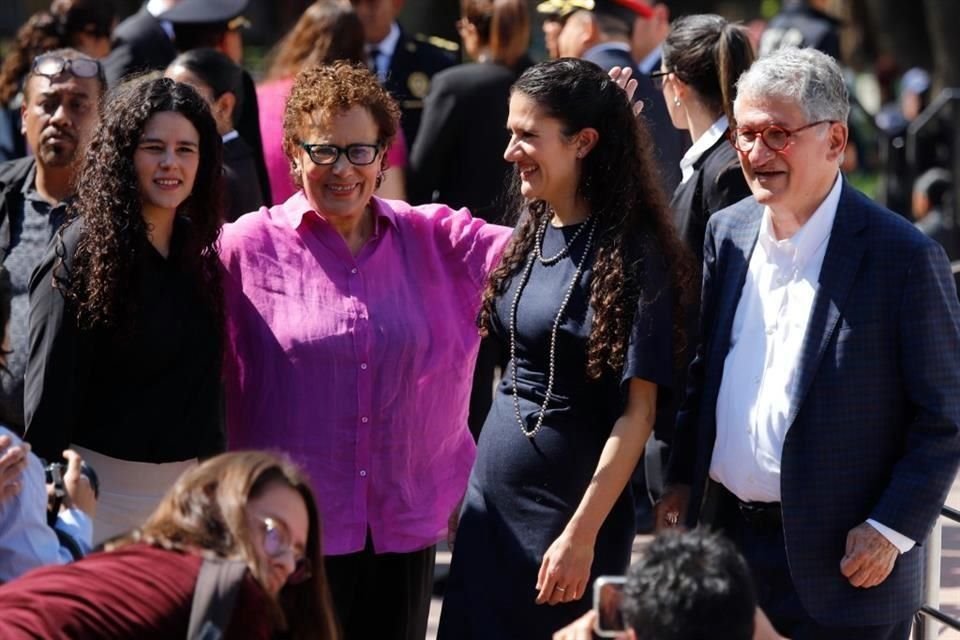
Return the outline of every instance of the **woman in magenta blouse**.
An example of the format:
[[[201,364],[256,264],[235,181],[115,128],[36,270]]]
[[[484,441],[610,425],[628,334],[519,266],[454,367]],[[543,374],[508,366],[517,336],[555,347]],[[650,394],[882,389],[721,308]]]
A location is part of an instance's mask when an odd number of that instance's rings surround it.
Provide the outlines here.
[[[372,196],[383,172],[385,151],[398,131],[399,108],[366,68],[340,64],[308,68],[296,77],[284,116],[283,145],[300,190],[282,204],[247,215],[224,227],[221,243],[227,323],[226,379],[228,439],[230,448],[282,448],[309,471],[325,524],[323,546],[336,609],[347,638],[424,638],[433,575],[434,543],[445,533],[448,517],[462,496],[476,450],[466,422],[471,376],[479,342],[476,320],[484,284],[511,232],[442,205],[417,207]]]

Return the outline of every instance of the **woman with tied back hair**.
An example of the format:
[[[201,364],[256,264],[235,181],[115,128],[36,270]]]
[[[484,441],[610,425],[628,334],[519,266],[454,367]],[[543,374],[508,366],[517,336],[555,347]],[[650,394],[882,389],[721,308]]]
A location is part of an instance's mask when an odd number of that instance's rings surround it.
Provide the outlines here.
[[[297,189],[291,167],[282,144],[284,110],[295,76],[302,70],[318,64],[328,64],[340,60],[357,63],[365,63],[363,27],[348,0],[316,0],[304,12],[294,27],[280,42],[271,54],[273,59],[266,76],[266,81],[256,89],[260,108],[260,126],[265,141],[264,154],[270,181],[273,203],[280,204],[295,193]],[[404,172],[407,150],[401,133],[387,152],[388,166],[377,192],[382,198],[405,199]]]
[[[674,21],[662,48],[661,70],[652,74],[655,84],[661,87],[672,123],[677,129],[689,131],[692,144],[680,161],[682,178],[671,199],[674,222],[680,236],[694,255],[699,265],[703,257],[703,244],[707,221],[712,214],[751,195],[740,165],[737,153],[728,138],[733,119],[732,111],[737,79],[752,65],[754,54],[746,29],[717,15],[702,14],[682,17]],[[644,452],[647,457],[660,456],[657,464],[646,464],[647,484],[654,498],[658,500],[664,478],[651,476],[654,469],[663,469],[673,440],[674,416],[682,399],[678,393],[661,411],[655,435]],[[675,389],[685,389],[685,373],[696,347],[699,295],[695,295],[686,316],[688,350],[676,372]]]
[[[435,546],[462,494],[476,448],[466,425],[471,373],[479,342],[476,320],[484,284],[510,234],[510,228],[495,226],[443,205],[420,206],[374,197],[388,147],[399,130],[400,108],[368,67],[341,62],[304,69],[294,82],[284,116],[284,147],[301,189],[283,203],[248,214],[223,228],[220,247],[225,276],[227,428],[230,448],[282,448],[304,464],[320,497],[325,530],[326,569],[345,638],[424,639],[432,590]]]
[[[591,583],[600,574],[623,574],[629,564],[635,529],[632,492],[628,482],[652,429],[658,403],[669,397],[675,359],[683,350],[682,307],[694,275],[688,255],[676,237],[652,158],[649,133],[637,120],[624,92],[593,63],[567,58],[530,67],[512,87],[507,125],[511,136],[503,158],[516,166],[510,208],[523,216],[484,292],[479,326],[504,344],[511,357],[482,431],[459,522],[438,637],[445,639],[484,638],[545,639],[589,609]]]
[[[295,640],[336,640],[337,636],[321,554],[321,527],[314,495],[302,471],[285,458],[270,453],[251,451],[221,454],[183,473],[142,525],[129,534],[106,545],[106,550],[66,566],[41,569],[0,588],[0,636],[7,640],[26,638],[128,638],[164,640],[187,637],[188,626],[196,592],[206,583],[203,572],[225,565],[235,567],[236,573],[221,573],[222,587],[235,587],[236,598],[221,629],[225,640],[288,638]],[[221,637],[208,633],[202,637]]]
[[[205,100],[190,86],[164,78],[143,78],[118,86],[103,109],[102,121],[87,151],[67,223],[58,232],[30,282],[30,347],[25,390],[26,438],[40,455],[51,460],[70,445],[99,473],[102,489],[94,526],[95,542],[124,532],[143,521],[177,477],[198,460],[224,450],[220,414],[220,386],[222,330],[222,291],[216,242],[220,225],[221,140]]]
[[[697,257],[701,260],[706,223],[710,215],[750,195],[736,152],[728,138],[733,119],[732,112],[737,80],[752,64],[754,56],[746,29],[717,15],[702,14],[681,17],[674,22],[662,48],[661,70],[652,74],[656,82],[660,83],[672,122],[676,128],[688,131],[693,143],[681,160],[682,181],[674,193],[671,206],[679,233]]]
[[[21,130],[20,108],[23,101],[22,88],[33,60],[42,53],[64,48],[72,48],[91,58],[101,58],[110,52],[110,37],[115,21],[113,4],[108,0],[55,0],[49,11],[41,11],[34,14],[18,29],[13,42],[0,67],[0,162],[25,156],[27,152],[25,140]]]
[[[217,128],[223,142],[223,157],[225,189],[224,217],[227,222],[234,221],[244,213],[258,209],[264,204],[257,174],[254,152],[238,133],[235,127],[244,105],[243,71],[229,57],[217,50],[208,48],[197,48],[180,54],[166,69],[165,76],[179,82],[190,84],[205,98],[217,123]]]

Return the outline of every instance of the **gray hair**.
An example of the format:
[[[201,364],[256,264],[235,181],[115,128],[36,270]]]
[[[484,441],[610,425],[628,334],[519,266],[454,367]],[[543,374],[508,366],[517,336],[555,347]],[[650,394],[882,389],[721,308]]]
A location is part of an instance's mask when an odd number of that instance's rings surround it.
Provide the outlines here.
[[[794,102],[803,112],[808,121],[832,120],[846,123],[850,109],[849,96],[842,72],[832,57],[817,50],[809,48],[784,47],[758,59],[737,81],[737,99],[750,97],[757,98],[777,98]]]

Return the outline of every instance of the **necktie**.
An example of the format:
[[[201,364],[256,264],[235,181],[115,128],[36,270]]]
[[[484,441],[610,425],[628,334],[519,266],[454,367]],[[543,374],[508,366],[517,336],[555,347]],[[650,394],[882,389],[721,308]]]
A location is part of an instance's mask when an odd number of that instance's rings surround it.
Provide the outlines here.
[[[369,67],[372,72],[379,75],[378,60],[380,53],[379,49],[375,48],[368,51],[369,61]]]

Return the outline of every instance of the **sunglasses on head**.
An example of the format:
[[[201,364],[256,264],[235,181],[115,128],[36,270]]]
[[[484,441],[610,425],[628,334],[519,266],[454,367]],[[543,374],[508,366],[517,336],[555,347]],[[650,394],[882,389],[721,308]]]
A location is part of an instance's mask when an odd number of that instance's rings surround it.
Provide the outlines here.
[[[46,77],[52,80],[67,73],[79,78],[95,78],[101,73],[101,67],[99,61],[87,57],[67,58],[55,55],[41,55],[34,59],[31,70],[32,74]]]

